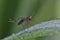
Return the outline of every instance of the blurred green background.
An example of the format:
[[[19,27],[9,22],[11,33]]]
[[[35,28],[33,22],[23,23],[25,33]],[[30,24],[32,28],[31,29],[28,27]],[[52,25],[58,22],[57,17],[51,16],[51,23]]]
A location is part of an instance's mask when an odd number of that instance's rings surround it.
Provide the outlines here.
[[[18,32],[26,28],[41,22],[50,20],[58,18],[60,18],[60,0],[0,0],[0,38],[2,38],[11,34],[14,33]],[[22,17],[24,16],[32,16],[32,20],[27,23],[29,24],[20,25],[18,26],[17,24],[18,22],[21,18]],[[11,19],[15,22],[8,22],[10,18]]]

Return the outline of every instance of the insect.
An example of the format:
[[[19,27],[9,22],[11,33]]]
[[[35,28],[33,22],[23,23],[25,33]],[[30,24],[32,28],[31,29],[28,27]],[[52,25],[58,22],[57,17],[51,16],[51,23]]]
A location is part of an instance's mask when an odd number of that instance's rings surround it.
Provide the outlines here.
[[[24,22],[29,22],[27,21],[31,20],[32,16],[26,16],[22,17],[22,18],[18,23],[18,25],[22,24]]]

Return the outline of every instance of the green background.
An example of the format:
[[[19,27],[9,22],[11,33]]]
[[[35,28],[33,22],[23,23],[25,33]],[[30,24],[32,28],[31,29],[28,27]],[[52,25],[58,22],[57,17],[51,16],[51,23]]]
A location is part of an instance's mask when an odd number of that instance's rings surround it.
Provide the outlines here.
[[[60,18],[60,0],[0,0],[0,38],[2,38],[10,34],[18,32],[28,27],[36,24],[41,22],[50,20]],[[32,16],[32,20],[28,22],[28,24],[19,25],[19,27],[17,24],[18,22],[21,18],[22,17],[24,16]],[[16,22],[8,22],[8,21],[10,18],[14,21]]]

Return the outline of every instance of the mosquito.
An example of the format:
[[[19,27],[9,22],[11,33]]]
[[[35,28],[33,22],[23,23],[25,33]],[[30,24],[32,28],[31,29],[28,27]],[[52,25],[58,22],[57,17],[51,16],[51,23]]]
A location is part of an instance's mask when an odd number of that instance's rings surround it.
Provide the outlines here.
[[[32,16],[26,16],[22,17],[22,18],[18,23],[18,25],[22,24],[24,21],[25,23],[28,22],[30,19],[31,21]]]

